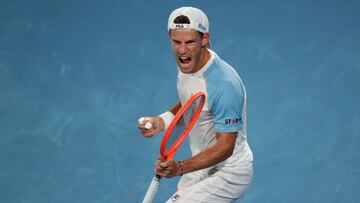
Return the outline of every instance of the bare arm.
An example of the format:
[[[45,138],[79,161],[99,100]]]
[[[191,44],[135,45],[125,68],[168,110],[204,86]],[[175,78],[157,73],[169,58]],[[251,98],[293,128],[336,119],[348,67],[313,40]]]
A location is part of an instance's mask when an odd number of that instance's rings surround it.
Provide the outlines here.
[[[179,110],[180,109],[182,105],[181,104],[179,100],[170,110],[171,113],[175,115]]]
[[[196,155],[186,160],[183,160],[183,172],[186,173],[206,168],[217,164],[225,160],[231,156],[233,152],[235,146],[237,134],[236,132],[232,132],[228,133],[217,133],[216,137],[217,139],[216,143],[212,146],[208,148]],[[159,162],[157,165],[156,171],[160,176],[169,177],[180,175],[180,163],[174,160],[168,160],[164,162]]]
[[[237,134],[236,132],[231,132],[233,133],[217,133],[216,137],[217,139],[216,143],[212,146],[203,151],[187,160],[183,161],[184,165],[183,169],[185,174],[186,173],[191,172],[197,170],[213,166],[225,160],[231,156],[233,152],[235,146]]]

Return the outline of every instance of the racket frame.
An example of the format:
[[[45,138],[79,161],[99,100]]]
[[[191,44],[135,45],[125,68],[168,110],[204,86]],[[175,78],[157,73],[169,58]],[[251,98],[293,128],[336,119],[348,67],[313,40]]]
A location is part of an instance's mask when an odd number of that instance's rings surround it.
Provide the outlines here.
[[[174,117],[169,126],[165,132],[161,143],[160,150],[161,160],[165,160],[170,159],[173,157],[177,150],[185,139],[188,134],[189,133],[196,122],[201,113],[202,109],[204,105],[206,96],[203,92],[199,92],[195,94],[184,104],[183,104]],[[179,137],[174,143],[174,144],[165,151],[166,144],[170,136],[173,129],[186,111],[200,96],[200,100],[199,104],[196,109],[194,114],[185,129]]]
[[[161,160],[171,159],[184,140],[195,124],[197,120],[200,115],[205,102],[206,97],[204,93],[198,92],[191,97],[179,110],[174,117],[165,133],[161,143],[160,150]],[[198,105],[193,116],[183,132],[172,146],[165,152],[165,147],[168,139],[173,129],[181,118],[185,112],[200,96],[200,104]],[[157,192],[161,178],[160,176],[156,174],[153,179],[144,198],[142,203],[152,203],[155,196]]]

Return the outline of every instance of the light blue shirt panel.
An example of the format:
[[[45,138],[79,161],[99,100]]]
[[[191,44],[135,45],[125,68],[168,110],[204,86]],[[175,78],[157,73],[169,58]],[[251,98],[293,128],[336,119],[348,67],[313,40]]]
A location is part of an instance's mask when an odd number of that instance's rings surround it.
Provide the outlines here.
[[[243,124],[242,119],[242,112],[244,101],[244,90],[243,85],[239,77],[233,68],[228,64],[220,59],[221,58],[216,57],[213,63],[204,74],[207,85],[208,99],[209,106],[213,115],[213,119],[215,126],[215,132],[236,132],[241,129]]]

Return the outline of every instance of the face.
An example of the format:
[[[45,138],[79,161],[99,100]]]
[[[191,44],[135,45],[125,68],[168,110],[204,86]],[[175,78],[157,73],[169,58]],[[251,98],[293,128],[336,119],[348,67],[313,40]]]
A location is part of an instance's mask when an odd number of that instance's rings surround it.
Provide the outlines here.
[[[190,29],[176,29],[170,31],[170,38],[172,46],[173,53],[180,70],[184,73],[194,73],[201,69],[205,64],[207,60],[205,59],[205,55],[207,51],[206,48],[202,48],[208,43],[209,37],[208,33],[205,33],[202,38],[198,32],[198,31]]]

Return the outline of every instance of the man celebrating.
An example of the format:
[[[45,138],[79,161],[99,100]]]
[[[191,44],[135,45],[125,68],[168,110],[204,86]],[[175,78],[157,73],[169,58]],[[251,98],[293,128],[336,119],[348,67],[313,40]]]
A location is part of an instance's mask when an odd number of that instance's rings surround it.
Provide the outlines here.
[[[174,116],[181,106],[185,102],[194,94],[200,91],[206,93],[206,101],[199,118],[189,135],[189,142],[192,153],[190,158],[182,160],[175,160],[157,161],[155,170],[157,174],[164,177],[182,176],[178,184],[178,191],[166,202],[187,203],[201,202],[212,203],[232,202],[241,196],[249,185],[251,181],[253,173],[252,163],[253,159],[252,153],[247,141],[246,124],[246,93],[245,88],[237,72],[214,52],[210,48],[209,22],[207,16],[199,9],[191,7],[181,7],[171,13],[168,22],[168,30],[173,52],[178,66],[177,86],[179,98],[179,102],[170,110],[156,117],[146,117],[145,121],[137,125],[144,136],[150,137],[167,128]],[[143,125],[149,121],[153,127],[149,130]]]

